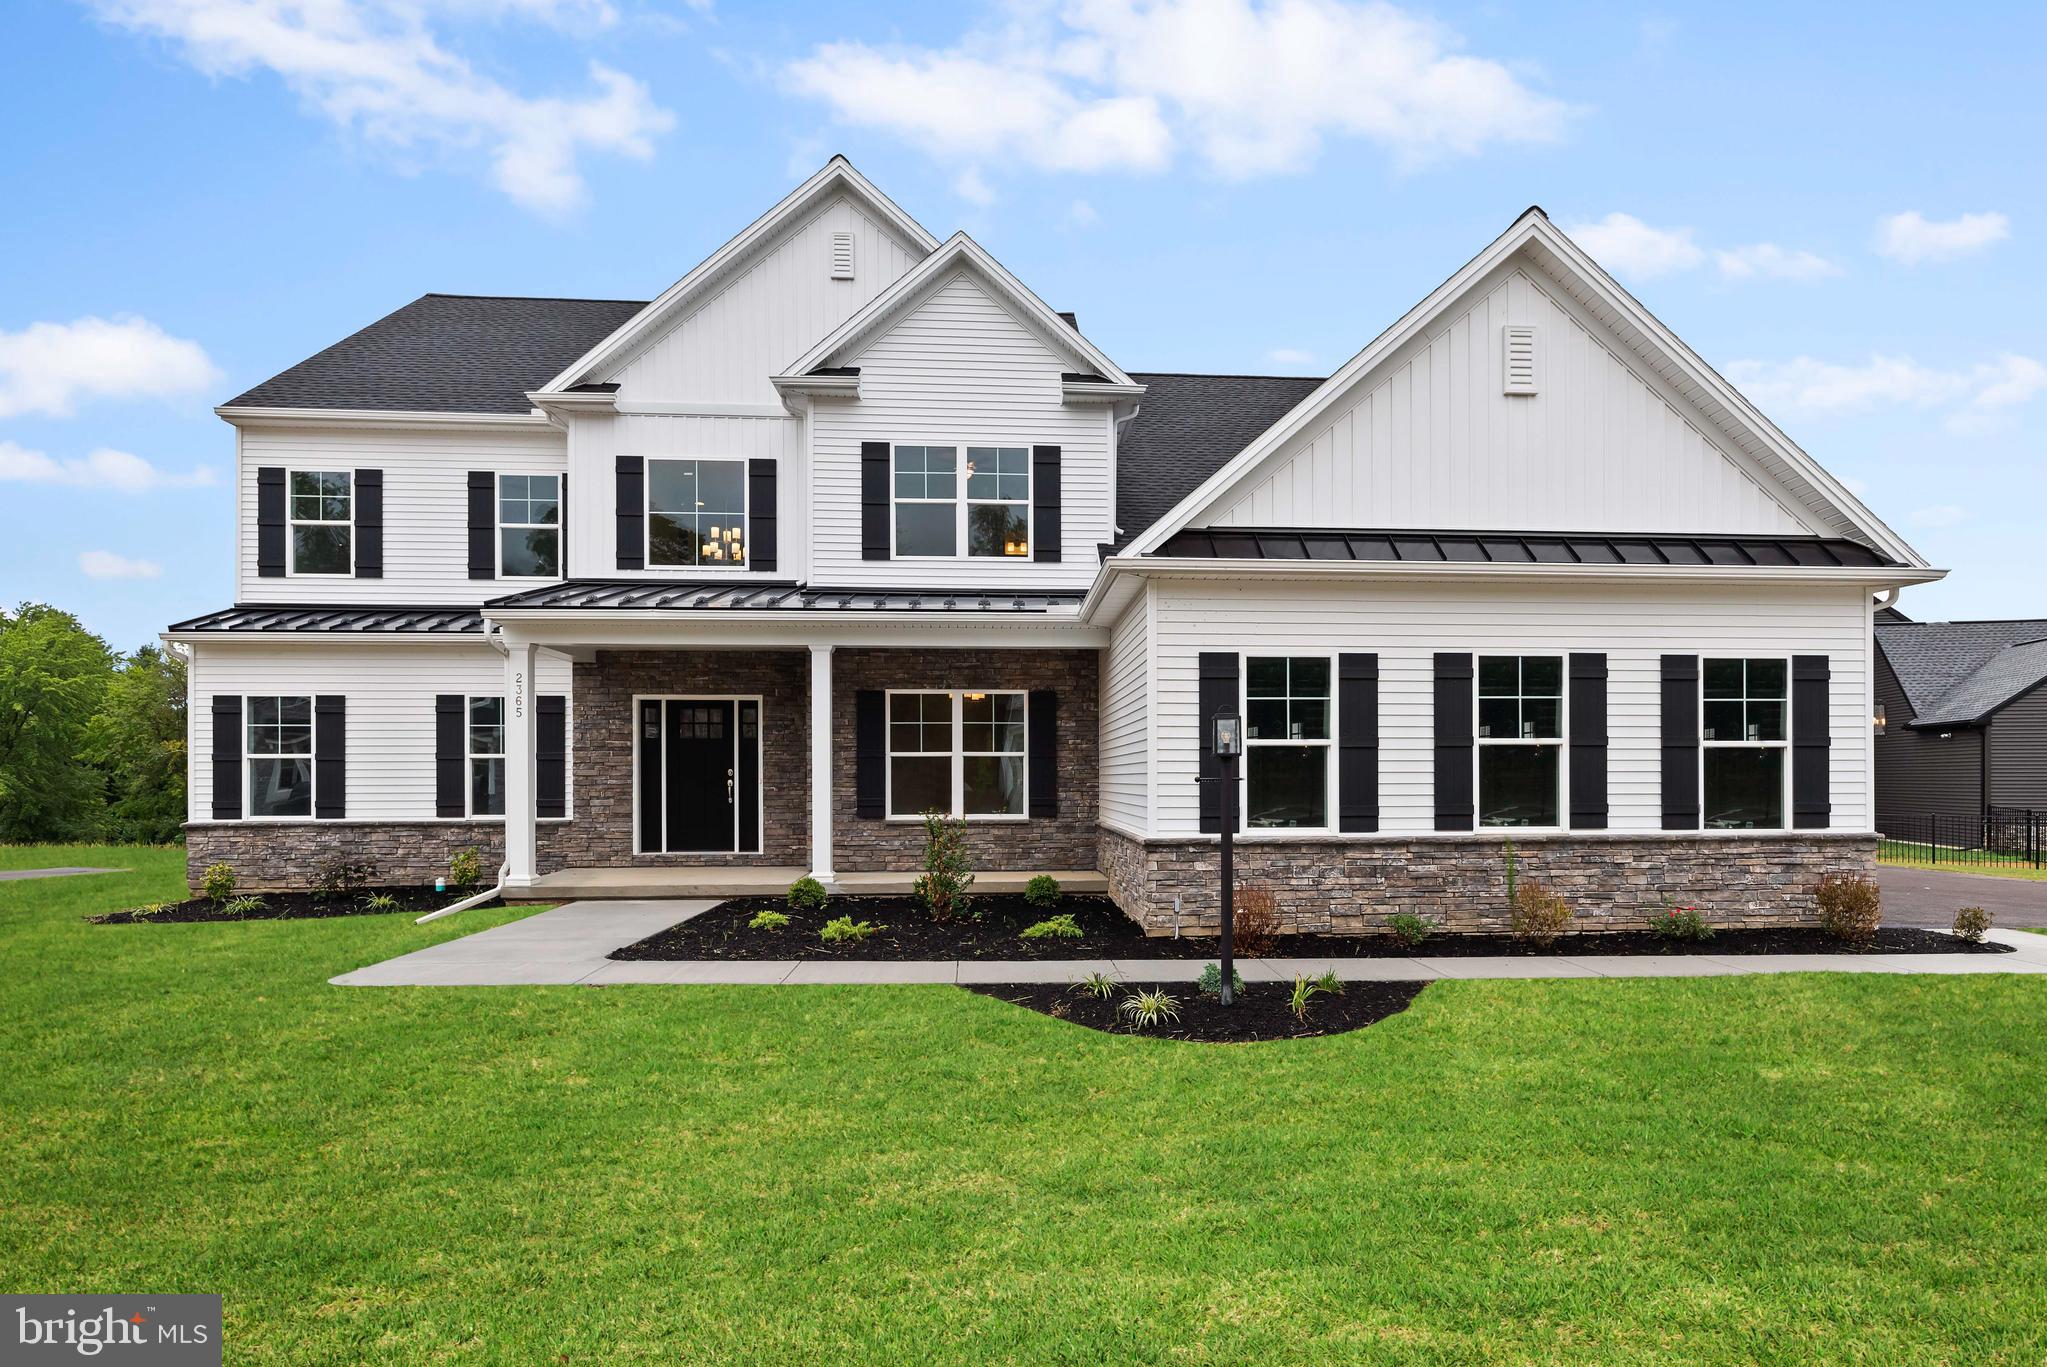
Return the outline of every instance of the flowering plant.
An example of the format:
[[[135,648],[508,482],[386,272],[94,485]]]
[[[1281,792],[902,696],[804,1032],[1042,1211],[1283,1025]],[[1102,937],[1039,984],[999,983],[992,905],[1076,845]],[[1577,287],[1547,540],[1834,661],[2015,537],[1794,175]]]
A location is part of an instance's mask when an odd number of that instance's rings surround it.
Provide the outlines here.
[[[1658,936],[1669,940],[1698,942],[1712,938],[1714,931],[1695,906],[1672,906],[1666,899],[1664,906],[1664,915],[1652,921],[1651,928]]]

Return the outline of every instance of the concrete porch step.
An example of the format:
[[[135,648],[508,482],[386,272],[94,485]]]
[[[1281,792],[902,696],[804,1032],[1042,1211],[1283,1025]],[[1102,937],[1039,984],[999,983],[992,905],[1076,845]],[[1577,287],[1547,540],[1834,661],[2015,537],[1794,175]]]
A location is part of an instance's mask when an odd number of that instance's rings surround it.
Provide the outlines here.
[[[506,900],[522,903],[550,903],[571,900],[634,900],[652,898],[724,898],[780,895],[807,872],[799,867],[644,867],[563,869],[541,876],[528,891]],[[1108,878],[1096,870],[977,871],[974,891],[987,894],[1020,893],[1030,878],[1048,871],[1068,893],[1107,893]],[[912,871],[844,872],[830,886],[832,891],[847,894],[909,894],[919,873]]]

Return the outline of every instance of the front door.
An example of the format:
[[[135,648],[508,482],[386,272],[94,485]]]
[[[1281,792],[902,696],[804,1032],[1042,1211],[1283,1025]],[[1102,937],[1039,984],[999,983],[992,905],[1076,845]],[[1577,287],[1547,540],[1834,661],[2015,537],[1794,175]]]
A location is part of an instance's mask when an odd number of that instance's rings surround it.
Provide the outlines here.
[[[640,700],[636,728],[639,748],[640,852],[751,852],[759,850],[759,704],[750,700],[669,698]]]

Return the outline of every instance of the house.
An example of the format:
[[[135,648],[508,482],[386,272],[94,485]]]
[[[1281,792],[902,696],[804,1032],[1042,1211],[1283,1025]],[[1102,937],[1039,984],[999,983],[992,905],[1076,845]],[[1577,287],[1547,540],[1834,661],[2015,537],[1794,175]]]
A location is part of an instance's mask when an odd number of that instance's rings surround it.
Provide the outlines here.
[[[963,815],[981,869],[1100,871],[1120,904],[1151,928],[1214,923],[1221,800],[1207,719],[1234,710],[1246,718],[1238,866],[1301,928],[1370,926],[1406,909],[1469,925],[1498,917],[1505,851],[1611,925],[1652,914],[1665,895],[1738,918],[1806,916],[1817,876],[1873,862],[1872,594],[1940,575],[1533,209],[1326,380],[1128,372],[964,233],[940,242],[838,157],[651,302],[427,295],[220,407],[237,436],[235,605],[168,629],[191,663],[190,868],[227,859],[250,887],[298,881],[339,853],[375,862],[386,879],[432,877],[458,848],[479,848],[514,898],[543,898],[579,870],[663,868],[673,891],[733,867],[834,879],[917,868],[927,808]]]
[[[1876,622],[1876,823],[1879,831],[1902,839],[1933,839],[1932,823],[1942,822],[1942,839],[1971,830],[1993,807],[2047,812],[2047,647],[2047,619],[1918,623],[1885,609]]]

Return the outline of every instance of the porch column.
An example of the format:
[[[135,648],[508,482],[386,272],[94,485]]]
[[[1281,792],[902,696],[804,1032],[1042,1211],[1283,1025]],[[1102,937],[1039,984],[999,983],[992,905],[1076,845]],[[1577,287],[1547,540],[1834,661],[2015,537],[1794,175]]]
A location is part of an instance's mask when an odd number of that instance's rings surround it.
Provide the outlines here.
[[[832,645],[810,645],[811,758],[810,789],[811,834],[810,839],[811,876],[828,885],[834,880],[832,818]]]
[[[536,878],[535,757],[533,682],[535,678],[536,646],[507,636],[504,689],[506,733],[505,846],[507,889],[530,887]]]

